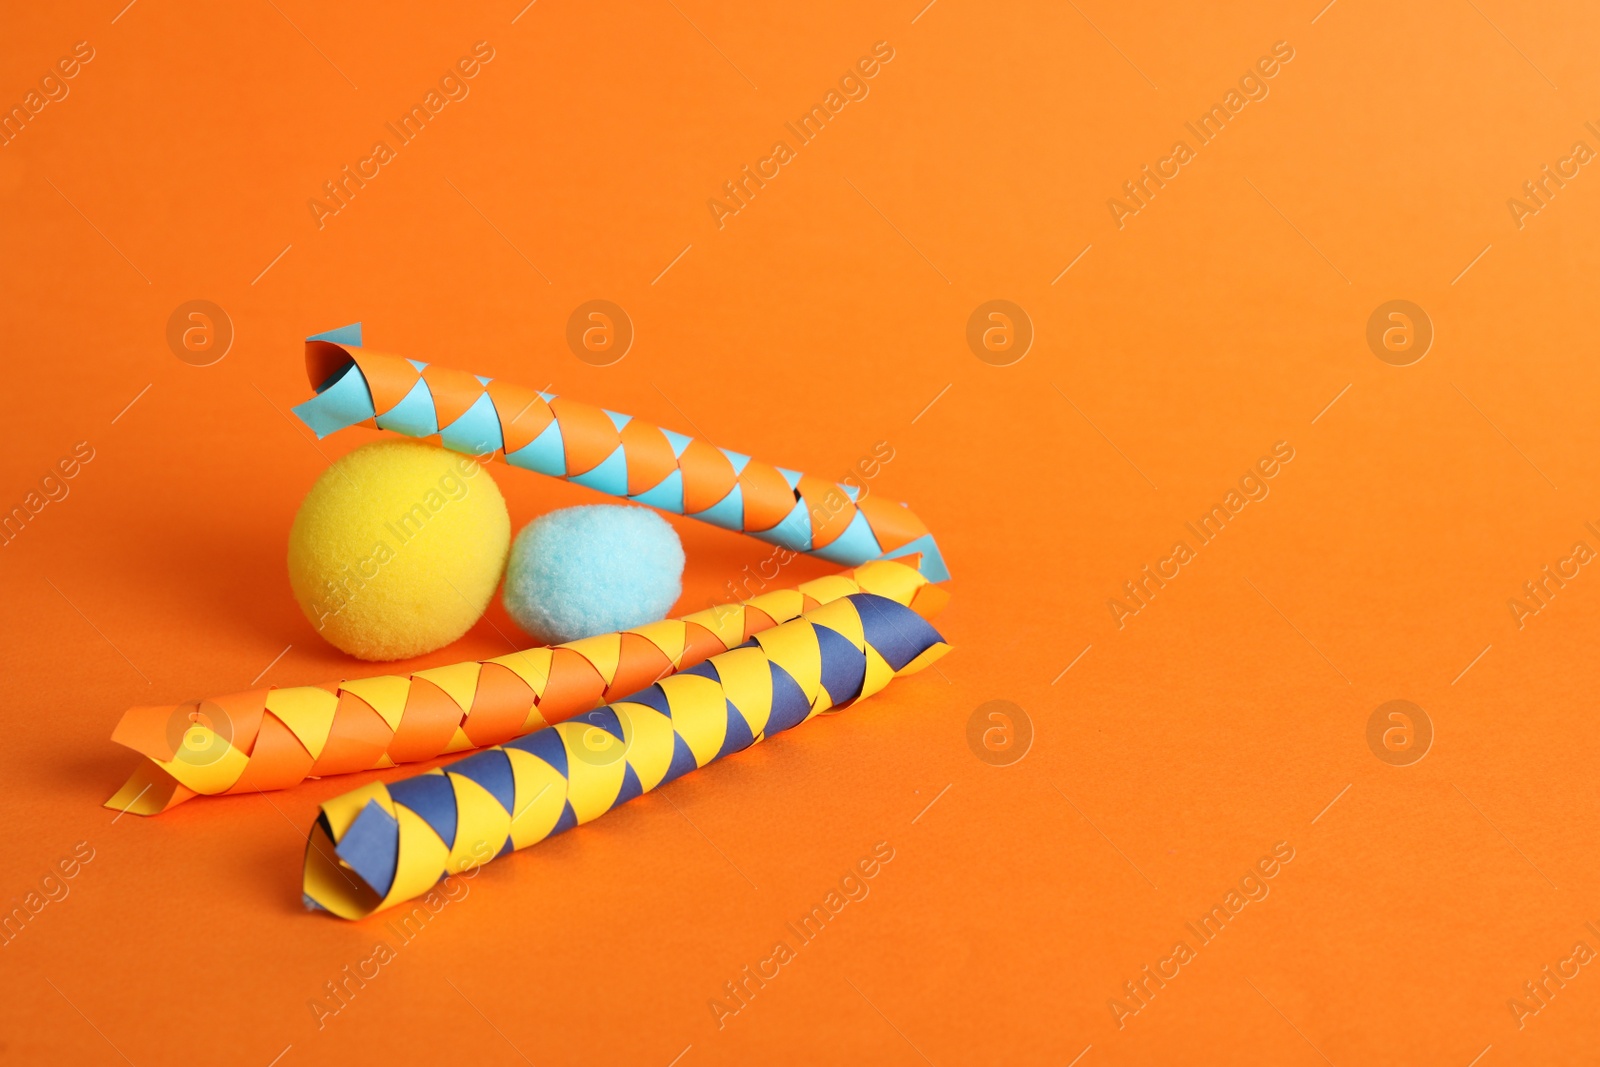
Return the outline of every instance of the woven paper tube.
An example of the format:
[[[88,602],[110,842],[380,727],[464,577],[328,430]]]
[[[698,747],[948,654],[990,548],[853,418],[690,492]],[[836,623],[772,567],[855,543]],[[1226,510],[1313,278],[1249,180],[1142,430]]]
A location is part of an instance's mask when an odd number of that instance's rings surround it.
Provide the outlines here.
[[[874,559],[919,554],[922,573],[934,582],[949,578],[935,541],[921,520],[904,505],[861,496],[859,489],[768,464],[622,414],[536,390],[362,348],[360,323],[306,340],[307,372],[318,394],[293,410],[320,437],[360,423],[415,437],[436,437],[446,448],[478,456],[501,455],[508,464],[581,484],[608,494],[701,520],[850,567]]]
[[[497,743],[569,718],[727,650],[762,631],[845,596],[867,591],[932,616],[948,597],[919,573],[915,557],[866,563],[855,570],[634,629],[502,656],[423,670],[408,676],[385,676],[303,687],[264,688],[177,705],[129,708],[112,738],[148,757],[105,806],[142,815],[157,814],[197,794],[243,793],[292,787],[308,778],[385,768]]]
[[[756,635],[751,641],[604,707],[418,776],[389,783],[374,782],[323,804],[308,841],[303,883],[305,903],[353,920],[426,893],[439,880],[598,817],[623,802],[833,708],[875,694],[895,677],[920,670],[949,650],[941,636],[915,612],[891,599],[854,593]]]

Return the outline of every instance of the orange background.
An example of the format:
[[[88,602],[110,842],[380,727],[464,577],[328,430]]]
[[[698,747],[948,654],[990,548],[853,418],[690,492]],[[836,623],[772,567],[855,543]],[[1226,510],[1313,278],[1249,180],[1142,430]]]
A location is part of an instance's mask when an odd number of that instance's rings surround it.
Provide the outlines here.
[[[439,1063],[1005,1063],[1552,1064],[1591,1058],[1600,1026],[1600,975],[1591,963],[1520,1030],[1506,1002],[1600,924],[1594,650],[1600,582],[1587,568],[1519,631],[1506,602],[1600,521],[1592,299],[1600,186],[1587,167],[1519,230],[1505,203],[1600,120],[1600,15],[1584,4],[1292,4],[854,5],[496,3],[336,10],[298,0],[224,4],[112,3],[17,7],[0,44],[0,102],[15,103],[80,39],[97,55],[0,156],[7,438],[0,505],[9,510],[80,440],[96,457],[0,556],[4,641],[4,899],[20,898],[81,840],[96,856],[0,955],[0,1057],[14,1062]],[[957,579],[941,626],[956,652],[869,702],[738,756],[530,852],[493,863],[320,1032],[307,1003],[382,936],[384,917],[350,925],[300,910],[300,854],[317,805],[358,778],[117,819],[100,805],[136,761],[107,740],[123,707],[244,689],[286,647],[261,683],[305,684],[370,670],[321,645],[290,599],[282,561],[293,509],[328,460],[377,435],[355,429],[317,445],[285,413],[306,396],[300,338],[361,318],[373,346],[562,392],[822,476],[837,477],[884,439],[896,450],[872,490],[910,503],[938,536]],[[480,39],[496,50],[470,88],[320,231],[305,204]],[[1280,439],[1297,457],[1153,602],[1119,631],[1105,604]],[[719,231],[705,203],[882,39],[896,50],[869,89]],[[1119,1030],[1107,1005],[1279,840],[1296,850],[1270,889]],[[1282,39],[1296,58],[1120,231],[1105,203]],[[780,975],[719,1030],[709,1002],[881,840],[896,858]],[[568,313],[596,296],[628,309],[638,340],[615,367],[588,367],[563,342]],[[680,521],[691,561],[683,610],[695,610],[767,547]],[[1015,366],[986,366],[964,342],[968,314],[993,297],[1025,307],[1038,338]],[[167,349],[167,316],[194,297],[221,304],[238,334],[222,362],[197,369]],[[1426,359],[1394,368],[1367,349],[1368,314],[1395,297],[1421,304],[1437,330]],[[1420,764],[1390,767],[1367,748],[1368,716],[1397,697],[1422,706],[1437,734]],[[1037,734],[1022,762],[995,768],[968,748],[967,720],[993,698],[1020,704]],[[516,523],[593,493],[495,466]],[[502,653],[512,626],[498,606],[465,640],[413,666]]]

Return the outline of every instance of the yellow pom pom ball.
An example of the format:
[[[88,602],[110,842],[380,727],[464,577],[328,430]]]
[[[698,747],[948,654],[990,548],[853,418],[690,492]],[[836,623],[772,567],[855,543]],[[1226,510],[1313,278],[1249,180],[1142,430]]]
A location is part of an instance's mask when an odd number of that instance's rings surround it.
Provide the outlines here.
[[[367,660],[398,660],[431,652],[460,638],[482,616],[501,578],[509,552],[510,522],[504,499],[490,475],[475,460],[416,441],[385,441],[362,446],[335,462],[312,486],[296,515],[289,537],[288,568],[293,594],[308,619],[325,639],[348,654]]]

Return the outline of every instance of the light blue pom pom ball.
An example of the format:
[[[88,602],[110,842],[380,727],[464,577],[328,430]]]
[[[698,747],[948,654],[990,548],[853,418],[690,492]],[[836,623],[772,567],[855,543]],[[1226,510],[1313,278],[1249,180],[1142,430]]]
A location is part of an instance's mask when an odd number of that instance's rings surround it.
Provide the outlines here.
[[[522,529],[512,545],[503,591],[504,606],[517,624],[536,639],[553,644],[638,626],[662,619],[680,596],[685,557],[679,536],[662,517],[640,506],[592,505],[560,509],[541,516]]]

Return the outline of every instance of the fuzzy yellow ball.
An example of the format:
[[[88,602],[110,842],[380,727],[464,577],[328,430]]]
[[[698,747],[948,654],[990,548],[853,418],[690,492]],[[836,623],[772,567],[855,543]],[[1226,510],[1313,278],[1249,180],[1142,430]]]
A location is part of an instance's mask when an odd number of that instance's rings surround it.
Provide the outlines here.
[[[482,616],[500,580],[509,552],[510,522],[504,499],[490,475],[473,459],[415,441],[385,441],[365,445],[342,457],[318,478],[298,510],[289,536],[288,567],[292,591],[303,612],[322,637],[343,651],[365,660],[396,660],[428,653],[458,639]]]

